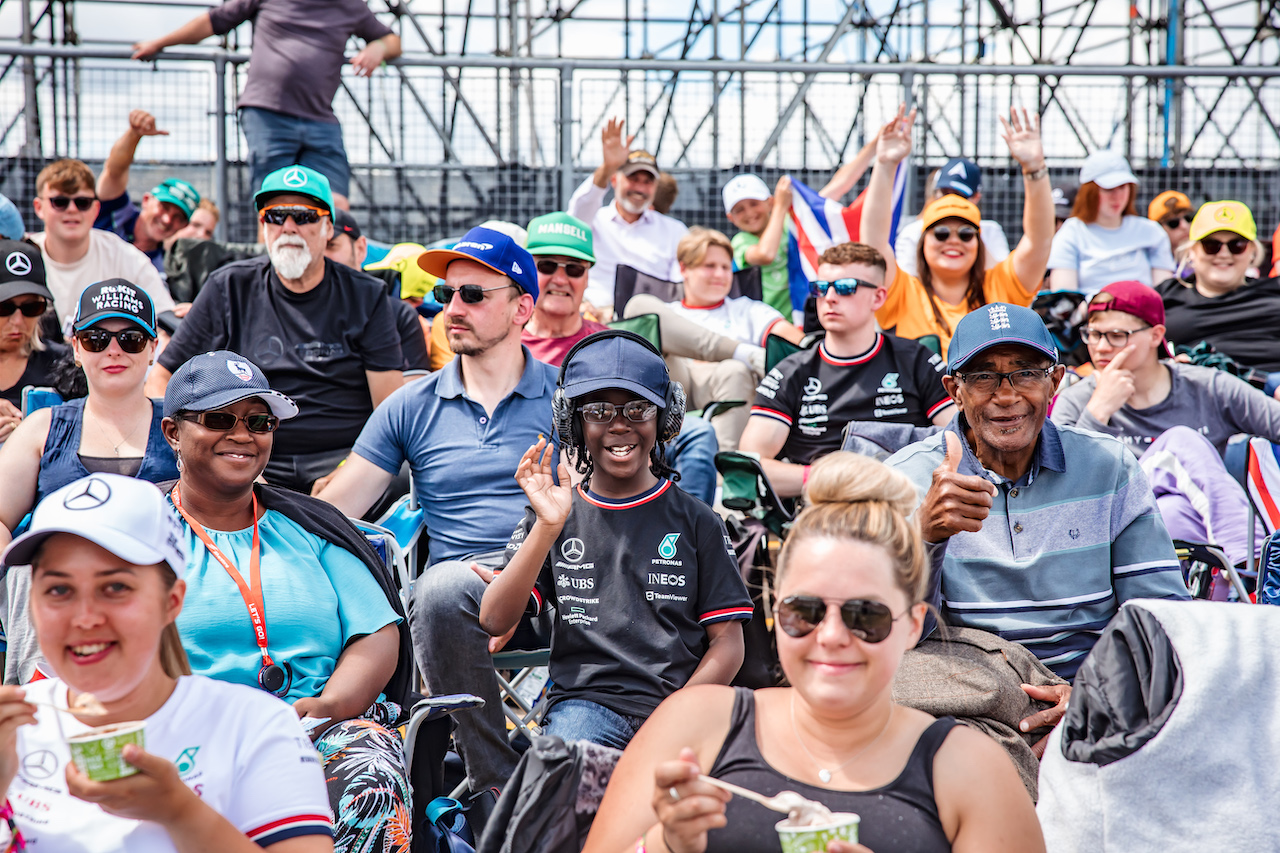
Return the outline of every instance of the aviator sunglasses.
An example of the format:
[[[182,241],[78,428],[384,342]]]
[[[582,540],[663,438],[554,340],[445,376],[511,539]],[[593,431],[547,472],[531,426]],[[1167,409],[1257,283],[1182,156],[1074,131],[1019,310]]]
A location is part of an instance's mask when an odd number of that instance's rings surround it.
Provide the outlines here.
[[[34,318],[42,316],[46,309],[46,302],[42,298],[19,305],[12,300],[0,301],[0,317],[11,317],[16,311],[28,318]]]
[[[1207,255],[1216,255],[1220,253],[1221,249],[1225,246],[1231,254],[1237,256],[1242,254],[1252,245],[1250,240],[1242,238],[1237,238],[1226,242],[1211,238],[1203,238],[1200,242],[1201,246]]]
[[[893,616],[891,609],[882,602],[860,599],[849,599],[839,605],[841,619],[846,628],[860,640],[873,644],[882,642],[890,635],[895,621],[908,614],[909,610],[897,617]],[[782,599],[775,607],[775,615],[779,626],[789,637],[800,638],[809,635],[823,622],[828,609],[828,603],[817,596],[793,595]]]
[[[977,229],[970,226],[960,226],[954,231],[961,242],[966,243],[972,242],[976,237],[978,233]],[[952,233],[952,228],[948,226],[942,225],[934,227],[931,231],[937,241],[942,242],[946,242],[950,237]]]
[[[628,420],[634,422],[645,422],[656,418],[658,406],[644,400],[633,400],[619,406],[606,402],[593,402],[585,404],[579,408],[585,422],[599,424],[610,424],[620,412]]]
[[[580,277],[586,273],[587,268],[583,263],[567,262],[559,262],[548,260],[541,260],[536,263],[536,269],[540,273],[547,276],[552,276],[556,274],[557,269],[563,267],[567,276],[571,278],[576,278]]]
[[[118,341],[120,347],[125,353],[134,354],[141,353],[146,347],[151,338],[142,331],[131,329],[113,332],[102,329],[85,329],[75,333],[75,337],[88,352],[97,353],[105,351],[109,346],[113,338]]]
[[[78,211],[85,212],[89,210],[98,200],[95,196],[84,197],[78,196],[74,197],[64,196],[51,196],[47,198],[49,202],[57,211],[65,211],[73,203]]]
[[[275,431],[279,425],[279,419],[275,415],[264,413],[252,413],[242,417],[232,412],[222,411],[210,411],[195,413],[185,413],[180,416],[185,419],[197,422],[208,429],[221,432],[228,432],[235,428],[236,424],[242,419],[250,432],[263,434]]]
[[[297,204],[280,204],[263,208],[259,213],[261,221],[267,224],[278,226],[283,226],[288,218],[293,218],[296,225],[301,226],[317,223],[322,217],[329,215],[329,211],[313,206]]]

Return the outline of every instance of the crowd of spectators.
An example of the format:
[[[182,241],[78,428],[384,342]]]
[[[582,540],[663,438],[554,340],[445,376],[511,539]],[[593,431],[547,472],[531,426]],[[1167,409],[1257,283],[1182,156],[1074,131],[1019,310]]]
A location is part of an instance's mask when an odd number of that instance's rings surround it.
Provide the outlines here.
[[[1211,543],[1242,567],[1265,548],[1230,456],[1240,434],[1280,441],[1279,278],[1258,278],[1268,256],[1247,206],[1160,188],[1139,216],[1140,182],[1118,152],[1092,152],[1074,185],[1051,186],[1037,116],[1015,108],[1000,129],[1023,180],[1022,236],[1011,249],[1003,224],[984,215],[982,169],[959,155],[934,170],[919,214],[894,231],[894,175],[911,154],[915,111],[902,108],[817,194],[836,208],[869,169],[855,241],[819,247],[809,279],[796,282],[794,182],[734,173],[719,190],[734,236],[669,216],[675,180],[612,119],[601,131],[600,165],[558,210],[518,223],[489,220],[438,244],[378,245],[350,210],[350,173],[331,103],[348,37],[368,42],[351,62],[363,74],[399,53],[399,41],[360,1],[232,0],[135,49],[139,59],[255,21],[254,57],[240,102],[263,254],[221,264],[177,303],[163,273],[178,240],[213,240],[222,211],[177,176],[131,196],[131,165],[145,138],[165,134],[153,114],[135,109],[97,177],[82,161],[57,160],[38,174],[33,209],[44,230],[27,233],[16,210],[0,209],[0,544],[7,545],[0,607],[6,650],[0,711],[0,819],[35,849],[196,849],[194,837],[227,849],[406,851],[425,822],[404,755],[403,726],[418,695],[474,694],[484,705],[454,717],[465,799],[483,815],[521,766],[521,743],[508,735],[494,653],[550,648],[543,732],[622,753],[586,850],[744,851],[771,832],[765,812],[708,784],[702,773],[771,795],[787,787],[862,818],[862,846],[832,841],[828,852],[1050,848],[1035,815],[1037,765],[1106,633],[1133,600],[1191,598],[1174,540]],[[763,594],[750,588],[750,521],[724,507],[716,453],[759,462],[761,486],[797,507]],[[993,687],[1005,728],[960,702],[938,711],[928,687],[965,642],[1022,664],[1027,675]],[[52,704],[70,732],[145,719],[148,740],[122,754],[137,778],[95,782],[75,768]],[[412,586],[403,590],[357,527],[409,492],[424,521]],[[1045,292],[1080,300],[1071,324],[1089,359],[1070,368],[1036,301]],[[786,682],[742,685],[753,656],[766,656]],[[614,299],[626,266],[655,287]],[[765,651],[744,637],[755,618],[777,625]],[[883,462],[841,450],[877,443]],[[38,784],[47,761],[58,782]]]

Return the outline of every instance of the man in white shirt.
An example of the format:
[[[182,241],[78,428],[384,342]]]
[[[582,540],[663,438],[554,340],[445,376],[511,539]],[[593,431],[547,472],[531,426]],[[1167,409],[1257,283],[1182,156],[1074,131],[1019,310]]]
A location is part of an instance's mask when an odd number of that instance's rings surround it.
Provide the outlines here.
[[[175,309],[175,303],[151,261],[145,254],[113,233],[93,228],[93,224],[99,212],[99,203],[95,194],[95,179],[90,169],[80,160],[64,159],[47,166],[36,178],[37,195],[33,201],[34,213],[44,224],[44,232],[30,234],[30,239],[41,248],[46,266],[47,281],[61,325],[68,327],[74,316],[81,293],[91,284],[111,278],[123,278],[146,292],[154,303],[157,314]]]
[[[602,132],[603,163],[574,193],[566,207],[569,214],[591,224],[594,235],[596,263],[590,269],[584,307],[603,321],[609,319],[612,307],[616,269],[619,264],[626,264],[644,273],[670,281],[682,281],[675,248],[688,229],[683,223],[651,209],[659,172],[654,155],[642,150],[629,150],[634,137],[623,137],[622,119],[610,119]],[[602,206],[610,185],[616,197],[611,205]]]
[[[930,185],[926,194],[929,202],[950,193],[958,195],[980,206],[982,194],[981,185],[981,172],[978,166],[970,160],[954,157],[930,176]],[[899,268],[911,275],[918,277],[917,264],[917,248],[923,232],[923,219],[918,218],[903,225],[899,232],[894,245],[894,254]],[[986,266],[989,270],[1005,259],[1010,253],[1007,236],[999,222],[983,218],[980,222],[980,233],[985,250]]]

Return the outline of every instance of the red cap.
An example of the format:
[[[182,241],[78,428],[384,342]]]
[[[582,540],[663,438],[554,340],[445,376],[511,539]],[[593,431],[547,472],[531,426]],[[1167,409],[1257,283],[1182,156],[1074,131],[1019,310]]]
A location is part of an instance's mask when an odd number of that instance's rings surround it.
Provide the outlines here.
[[[1165,325],[1165,312],[1162,299],[1155,290],[1141,282],[1132,280],[1115,282],[1104,287],[1089,301],[1088,314],[1103,311],[1118,311],[1132,315],[1147,323],[1150,326]]]

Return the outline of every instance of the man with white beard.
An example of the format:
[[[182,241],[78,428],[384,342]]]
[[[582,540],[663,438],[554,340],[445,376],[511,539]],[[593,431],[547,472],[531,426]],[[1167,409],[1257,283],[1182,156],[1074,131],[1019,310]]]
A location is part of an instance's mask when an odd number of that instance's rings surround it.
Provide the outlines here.
[[[163,396],[172,373],[194,355],[224,348],[244,354],[263,370],[274,389],[291,397],[299,405],[299,416],[280,424],[264,477],[272,484],[308,493],[316,479],[330,473],[346,457],[373,409],[403,383],[400,338],[381,282],[325,258],[325,247],[333,235],[333,197],[327,178],[305,166],[290,166],[267,175],[254,198],[269,256],[232,263],[212,272],[169,345],[161,354],[146,387],[150,396]]]
[[[591,224],[594,235],[596,261],[590,270],[583,308],[602,322],[609,320],[613,308],[616,267],[625,264],[649,275],[671,281],[683,281],[676,257],[676,246],[688,230],[686,224],[651,209],[659,172],[654,156],[645,150],[629,150],[634,137],[623,137],[623,120],[611,118],[602,131],[602,164],[571,196],[566,213]],[[602,204],[610,185],[614,191],[614,203],[606,207]]]

